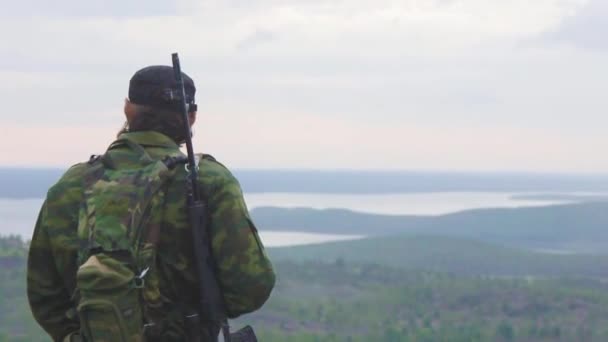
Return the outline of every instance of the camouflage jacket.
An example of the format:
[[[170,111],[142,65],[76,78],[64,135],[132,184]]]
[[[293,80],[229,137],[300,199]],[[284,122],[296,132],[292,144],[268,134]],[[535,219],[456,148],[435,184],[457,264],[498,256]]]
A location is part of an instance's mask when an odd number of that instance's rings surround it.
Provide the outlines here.
[[[70,333],[79,330],[79,322],[73,314],[75,305],[72,298],[75,288],[75,275],[79,265],[77,259],[79,244],[77,233],[79,209],[83,196],[83,180],[90,166],[87,162],[71,167],[49,191],[38,218],[31,243],[28,261],[27,288],[29,301],[34,317],[56,342]],[[274,271],[247,210],[239,183],[229,170],[214,160],[205,158],[200,162],[199,183],[209,209],[212,252],[217,264],[218,280],[223,292],[227,313],[231,319],[260,308],[267,299],[275,283]],[[156,219],[162,222],[156,264],[161,294],[168,301],[196,307],[198,295],[198,280],[193,262],[194,256],[191,231],[188,222],[185,189],[186,172],[181,168],[170,181],[166,195],[164,208]],[[171,139],[157,132],[133,132],[120,135],[140,144],[153,159],[181,155],[179,148]],[[138,155],[125,146],[112,147],[106,152],[117,167],[136,167]]]

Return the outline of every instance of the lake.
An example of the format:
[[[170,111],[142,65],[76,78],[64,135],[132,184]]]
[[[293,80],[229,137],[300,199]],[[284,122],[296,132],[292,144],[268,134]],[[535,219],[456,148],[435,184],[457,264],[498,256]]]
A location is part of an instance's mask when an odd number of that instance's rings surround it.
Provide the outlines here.
[[[566,201],[534,200],[521,200],[513,199],[513,195],[522,195],[522,193],[453,192],[449,193],[418,193],[396,194],[319,194],[297,193],[259,193],[245,194],[245,198],[250,210],[260,207],[308,207],[321,209],[332,208],[340,208],[369,213],[400,215],[440,215],[464,210],[491,207],[496,208],[538,206],[566,203]],[[0,235],[16,234],[27,238],[31,236],[38,212],[43,200],[39,199],[0,199]],[[260,234],[265,246],[286,246],[319,243],[360,238],[362,236],[352,236],[273,231],[271,227],[263,227]]]
[[[267,206],[288,208],[305,207],[318,209],[339,208],[348,209],[353,211],[377,214],[396,215],[441,215],[465,210],[483,208],[505,208],[539,206],[568,203],[564,200],[534,200],[514,199],[513,196],[521,196],[527,193],[464,192],[434,192],[428,193],[376,194],[356,194],[294,193],[259,193],[245,194],[246,201],[250,209]]]

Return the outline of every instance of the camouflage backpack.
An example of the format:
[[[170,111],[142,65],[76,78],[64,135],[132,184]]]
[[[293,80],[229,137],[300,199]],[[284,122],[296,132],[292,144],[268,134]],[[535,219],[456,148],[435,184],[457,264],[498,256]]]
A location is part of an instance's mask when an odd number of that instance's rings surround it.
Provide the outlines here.
[[[145,311],[161,301],[155,269],[156,248],[161,222],[151,222],[147,213],[163,209],[167,181],[172,175],[171,166],[162,161],[151,159],[141,146],[127,139],[123,139],[115,142],[110,148],[122,143],[139,152],[141,158],[139,167],[131,169],[115,168],[108,154],[91,161],[90,175],[85,181],[84,199],[79,212],[78,234],[81,244],[79,255],[80,266],[76,275],[76,288],[75,299],[81,326],[81,334],[87,342],[139,342],[144,340]]]

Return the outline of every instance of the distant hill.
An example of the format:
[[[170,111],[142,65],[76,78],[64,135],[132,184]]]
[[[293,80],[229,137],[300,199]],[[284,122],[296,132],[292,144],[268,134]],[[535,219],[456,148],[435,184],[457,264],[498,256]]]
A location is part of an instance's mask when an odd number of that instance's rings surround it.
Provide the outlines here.
[[[608,175],[575,175],[553,174],[502,173],[448,172],[387,171],[347,171],[281,170],[233,170],[245,192],[249,193],[270,192],[333,193],[347,193],[360,194],[383,193],[440,192],[552,192],[556,191],[567,192],[589,192],[608,191]],[[42,198],[47,190],[61,175],[66,170],[58,169],[44,169],[0,168],[0,197],[9,198]]]
[[[562,255],[539,253],[503,247],[475,241],[454,238],[419,236],[417,237],[391,236],[305,246],[274,248],[270,248],[270,255],[273,260],[340,262],[355,262],[372,263],[410,270],[423,270],[464,275],[509,276],[593,277],[600,278],[608,278],[608,255]]]
[[[569,194],[552,193],[548,194],[524,194],[514,195],[510,197],[514,200],[522,200],[545,201],[558,201],[581,202],[593,202],[608,201],[608,195],[604,194]]]
[[[339,234],[348,234],[372,236],[401,234],[420,235],[428,235],[465,238],[511,246],[530,248],[565,250],[594,253],[608,253],[608,202],[595,202],[539,207],[484,209],[471,210],[439,216],[398,216],[367,214],[337,209],[322,210],[303,208],[290,209],[276,208],[257,208],[252,211],[253,218],[260,229]]]

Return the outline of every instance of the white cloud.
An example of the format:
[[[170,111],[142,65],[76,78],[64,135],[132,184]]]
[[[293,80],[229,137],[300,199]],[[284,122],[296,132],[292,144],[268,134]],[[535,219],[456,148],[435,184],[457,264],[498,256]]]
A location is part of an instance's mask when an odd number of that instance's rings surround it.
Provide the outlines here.
[[[337,167],[499,169],[572,169],[568,159],[575,155],[579,169],[608,168],[588,151],[607,142],[602,129],[608,122],[602,111],[608,103],[602,91],[608,86],[608,74],[603,54],[533,41],[549,32],[566,32],[574,14],[586,19],[588,11],[583,0],[412,0],[210,1],[183,0],[169,6],[156,1],[142,13],[111,0],[103,11],[96,11],[97,1],[67,9],[71,2],[59,2],[54,8],[28,0],[37,10],[25,14],[22,4],[14,6],[17,15],[0,20],[0,78],[0,100],[5,108],[0,117],[2,128],[20,133],[30,124],[41,138],[64,136],[92,127],[119,127],[122,102],[131,73],[148,64],[170,64],[170,52],[180,51],[184,70],[196,79],[202,118],[202,144],[224,152],[239,167]],[[76,150],[65,140],[57,139],[39,149],[64,151],[71,161],[86,150]],[[20,160],[17,154],[6,154],[0,163]],[[16,140],[18,133],[1,137],[0,143]],[[580,33],[567,38],[583,42],[587,33]],[[108,134],[89,137],[105,144]],[[257,140],[243,144],[253,129]],[[373,159],[368,162],[360,160],[360,152]]]
[[[3,10],[0,14],[0,17],[17,17],[42,16],[63,18],[84,17],[95,17],[110,16],[133,17],[159,15],[166,15],[170,13],[175,13],[178,9],[178,1],[146,0],[132,0],[128,1],[114,0],[89,0],[85,1],[75,0],[56,0],[52,1],[30,0],[19,0],[3,6]]]
[[[546,34],[544,38],[550,41],[566,43],[584,48],[604,50],[608,49],[608,43],[605,38],[608,33],[608,3],[604,0],[589,0],[581,9],[565,19],[562,25],[551,32]]]
[[[222,56],[237,53],[242,42],[261,32],[266,36],[271,35],[276,39],[256,52],[261,55],[284,56],[347,56],[352,54],[371,55],[391,55],[407,53],[439,53],[483,43],[496,38],[514,38],[535,34],[554,28],[577,0],[564,1],[542,0],[531,2],[523,0],[499,1],[465,0],[455,1],[337,1],[289,2],[262,1],[257,5],[239,7],[235,2],[204,1],[185,15],[139,16],[88,16],[62,17],[40,14],[34,16],[7,18],[1,22],[2,51],[12,51],[17,58],[37,52],[35,60],[44,60],[62,64],[71,59],[71,64],[108,63],[112,64],[141,58],[142,54],[155,54],[178,48],[193,56]],[[122,5],[110,2],[107,7],[120,14]]]

